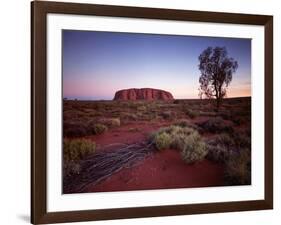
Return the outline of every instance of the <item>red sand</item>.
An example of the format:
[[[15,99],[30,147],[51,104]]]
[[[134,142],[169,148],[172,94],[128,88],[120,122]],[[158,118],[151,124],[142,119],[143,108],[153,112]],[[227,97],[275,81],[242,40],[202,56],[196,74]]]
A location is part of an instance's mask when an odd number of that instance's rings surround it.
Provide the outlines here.
[[[119,127],[110,129],[106,133],[99,135],[89,136],[88,138],[96,142],[97,146],[97,151],[104,148],[104,147],[114,143],[118,143],[129,144],[145,141],[149,136],[152,132],[157,130],[161,127],[167,126],[170,125],[166,122],[162,123],[140,122],[133,122],[135,123],[123,125]],[[111,148],[106,148],[107,150]],[[133,130],[136,129],[138,130]]]
[[[95,186],[90,184],[87,188],[85,192],[97,192],[122,191],[152,189],[175,188],[200,187],[213,186],[219,186],[223,184],[223,166],[207,160],[204,160],[191,165],[188,165],[182,160],[179,152],[175,150],[169,149],[158,152],[147,158],[143,161],[139,163],[132,168],[125,168]],[[145,139],[152,131],[169,124],[158,124],[147,123],[134,123],[134,125],[126,125],[110,130],[104,134],[96,136],[89,137],[97,143],[99,149],[109,144],[116,143],[133,143],[145,140]],[[138,128],[140,131],[130,131],[130,128]]]
[[[179,188],[196,187],[219,186],[223,184],[223,169],[221,165],[215,164],[207,160],[191,165],[185,164],[181,158],[179,152],[170,149],[158,153],[132,168],[122,170],[118,173],[111,176],[111,177],[97,185],[93,186],[89,185],[86,192],[95,192],[118,191],[141,190],[148,189]]]

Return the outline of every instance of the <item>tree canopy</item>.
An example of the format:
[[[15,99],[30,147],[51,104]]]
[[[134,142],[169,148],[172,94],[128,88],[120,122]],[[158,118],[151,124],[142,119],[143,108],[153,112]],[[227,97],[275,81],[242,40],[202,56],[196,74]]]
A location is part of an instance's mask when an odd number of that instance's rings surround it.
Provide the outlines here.
[[[238,62],[232,58],[228,57],[228,53],[225,47],[208,47],[200,54],[199,59],[199,64],[198,66],[201,73],[199,80],[200,86],[199,91],[199,95],[201,98],[204,94],[209,99],[216,98],[216,103],[218,109],[221,104],[222,100],[226,95],[227,88],[232,80],[232,76],[236,71],[238,67]]]

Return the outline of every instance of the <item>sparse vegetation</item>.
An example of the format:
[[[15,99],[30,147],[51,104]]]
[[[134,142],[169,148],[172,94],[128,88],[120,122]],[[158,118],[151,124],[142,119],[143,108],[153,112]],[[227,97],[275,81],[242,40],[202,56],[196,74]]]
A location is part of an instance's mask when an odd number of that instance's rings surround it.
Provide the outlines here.
[[[207,145],[208,151],[208,159],[212,160],[216,162],[223,163],[227,161],[225,160],[228,160],[235,150],[235,144],[233,140],[228,134],[224,133],[215,138],[210,140]]]
[[[165,111],[160,114],[165,120],[170,120],[175,118],[176,114],[172,111]]]
[[[234,133],[230,135],[225,133],[209,141],[207,146],[208,150],[208,159],[212,160],[216,162],[223,163],[225,166],[225,181],[227,185],[237,185],[250,184],[251,180],[251,150],[250,152],[251,146],[250,137],[245,133]]]
[[[98,120],[98,123],[102,124],[108,127],[118,127],[122,124],[121,123],[119,118],[102,118]]]
[[[121,118],[122,120],[137,121],[138,119],[137,115],[135,113],[123,112],[121,114]]]
[[[201,136],[197,133],[199,132],[194,132],[187,137],[186,136],[185,142],[185,146],[182,151],[181,153],[183,160],[187,163],[192,163],[203,160],[208,153],[208,151],[206,147],[206,144],[202,141]]]
[[[188,163],[191,163],[202,160],[207,154],[207,149],[205,144],[202,140],[198,132],[191,128],[187,127],[182,127],[173,125],[166,128],[161,129],[152,135],[152,140],[158,150],[170,148],[175,148],[173,149],[181,150],[181,154],[184,161]]]
[[[78,138],[80,139],[71,139],[65,138],[63,141],[63,169],[64,171],[63,176],[66,177],[72,176],[80,173],[81,168],[80,163],[81,160],[90,155],[95,153],[96,147],[96,143],[89,140],[85,139]]]
[[[219,112],[216,111],[215,100],[175,100],[174,102],[156,101],[122,101],[118,102],[110,101],[78,101],[64,100],[63,129],[63,133],[64,139],[68,141],[75,140],[86,140],[85,137],[95,140],[99,143],[99,138],[103,141],[107,137],[114,141],[125,140],[119,143],[121,148],[125,148],[140,137],[144,137],[138,141],[149,141],[140,143],[145,153],[147,150],[145,146],[152,144],[149,148],[159,150],[159,155],[164,154],[179,154],[184,161],[191,166],[194,163],[206,158],[221,166],[225,175],[224,179],[226,185],[249,184],[250,180],[251,130],[251,102],[250,98],[242,98],[240,99],[225,99],[221,105]],[[65,175],[71,180],[76,174],[78,178],[84,171],[82,164],[86,162],[85,158],[89,159],[86,155],[81,157],[76,151],[70,151],[68,160],[64,160],[63,170]],[[155,131],[149,140],[145,139],[153,130]],[[167,164],[164,168],[169,168],[169,158],[166,158]],[[107,150],[115,150],[115,146],[109,146]],[[165,149],[173,149],[173,151],[165,151]],[[95,174],[95,169],[90,170]],[[99,147],[105,145],[102,142]],[[94,142],[89,141],[90,143],[95,145]],[[104,134],[100,137],[96,135]],[[133,151],[133,146],[129,151]],[[247,154],[243,153],[245,150]]]
[[[225,176],[225,181],[227,185],[247,185],[251,184],[251,157],[250,150],[248,149],[240,149],[240,151],[226,161]]]
[[[102,124],[98,123],[99,124],[94,124],[93,128],[91,129],[93,129],[93,133],[96,134],[101,134],[107,131],[108,128],[106,128],[108,127]]]
[[[141,130],[137,127],[132,127],[127,130],[130,132],[137,132]]]
[[[203,132],[219,133],[223,132],[232,133],[233,131],[233,126],[234,126],[232,122],[230,121],[227,122],[225,121],[220,117],[215,117],[211,118],[202,122],[197,123],[198,126],[202,128]]]
[[[161,132],[163,133],[160,133],[156,135],[155,134],[154,141],[155,145],[158,150],[161,150],[166,149],[170,147],[171,143],[172,140],[170,135],[165,132]]]
[[[198,116],[199,116],[199,112],[195,111],[196,110],[187,109],[186,111],[186,115],[187,115],[192,119]]]
[[[86,157],[87,155],[92,154],[95,152],[96,148],[96,144],[93,142],[89,140],[85,139],[69,139],[65,138],[63,142],[63,156],[64,162],[74,161],[78,161]]]

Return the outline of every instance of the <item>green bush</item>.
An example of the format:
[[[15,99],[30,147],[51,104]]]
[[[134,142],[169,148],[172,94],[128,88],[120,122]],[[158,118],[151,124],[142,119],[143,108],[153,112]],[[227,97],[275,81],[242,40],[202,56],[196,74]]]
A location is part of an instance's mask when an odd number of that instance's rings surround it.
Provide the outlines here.
[[[96,124],[94,124],[93,127],[93,133],[96,134],[101,134],[107,131],[108,128],[106,128],[108,127],[102,124],[98,123]]]
[[[98,120],[97,119],[97,123],[102,124],[108,127],[117,127],[121,125],[121,123],[119,118],[102,118]]]
[[[251,183],[251,157],[250,150],[248,149],[242,149],[233,157],[232,157],[226,162],[225,167],[225,180],[226,184],[231,185],[250,185]]]
[[[88,155],[94,153],[96,149],[96,143],[86,139],[71,139],[65,138],[63,141],[63,154],[64,162],[75,161],[81,160],[82,159]]]
[[[70,122],[66,121],[64,121],[63,126],[63,136],[66,137],[81,137],[87,135],[88,131],[86,124],[84,122],[76,120],[74,120]]]
[[[238,148],[249,148],[250,150],[251,146],[251,134],[247,134],[247,132],[238,132],[233,134],[233,138],[235,143]]]
[[[198,112],[194,110],[188,109],[185,111],[186,115],[187,115],[192,119],[198,116],[199,116],[199,112]]]
[[[202,160],[207,154],[207,149],[205,144],[202,140],[198,132],[193,129],[189,127],[182,127],[173,125],[168,127],[159,129],[157,132],[152,135],[152,141],[155,145],[155,147],[159,150],[170,148],[181,150],[181,154],[184,161],[188,163],[193,163],[197,161]]]
[[[161,150],[169,148],[171,144],[171,136],[164,132],[165,133],[161,133],[158,135],[156,135],[154,140],[156,148],[159,150]]]
[[[133,121],[137,121],[138,120],[138,116],[136,114],[127,112],[122,112],[121,115],[121,119],[126,120]]]
[[[173,124],[173,125],[183,127],[188,127],[198,131],[200,134],[202,130],[199,126],[195,125],[197,124],[192,123],[188,120],[184,119],[182,119],[178,121]]]
[[[137,111],[146,111],[147,110],[146,106],[138,106],[137,109]]]
[[[160,114],[163,118],[163,119],[167,120],[174,119],[176,117],[176,113],[172,111],[165,111]]]
[[[207,146],[208,150],[208,159],[209,159],[216,162],[225,163],[231,156],[236,149],[234,139],[229,135],[225,133],[223,133],[214,139],[209,141]]]
[[[117,127],[121,125],[120,119],[118,118],[112,118],[110,121],[111,126],[113,127]]]
[[[131,127],[127,130],[130,132],[137,132],[141,131],[141,129],[137,127]]]
[[[69,162],[64,162],[63,167],[63,176],[64,178],[75,175],[80,174],[81,170],[81,168],[80,164],[74,161],[67,161]]]
[[[237,132],[235,133],[230,134],[224,133],[220,134],[219,136],[209,141],[207,146],[209,151],[208,152],[208,158],[213,161],[218,162],[224,163],[228,160],[232,158],[239,150],[244,149],[251,149],[251,141],[250,136],[243,132]]]
[[[199,123],[197,125],[203,129],[204,131],[214,133],[220,133],[222,132],[233,133],[233,128],[234,124],[229,121],[227,123],[220,117],[215,117]]]
[[[211,117],[216,117],[217,116],[217,112],[209,111],[205,112],[207,111],[200,111],[199,114],[200,116]]]
[[[201,139],[201,136],[197,133],[199,132],[194,132],[188,136],[184,139],[185,144],[184,148],[181,153],[183,160],[187,163],[192,163],[203,160],[207,154],[208,152],[206,145]]]

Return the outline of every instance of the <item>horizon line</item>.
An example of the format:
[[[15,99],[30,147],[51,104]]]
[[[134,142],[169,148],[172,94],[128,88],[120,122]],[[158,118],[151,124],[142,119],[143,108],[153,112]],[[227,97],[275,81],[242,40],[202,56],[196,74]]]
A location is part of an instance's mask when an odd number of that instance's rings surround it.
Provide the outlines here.
[[[143,99],[133,100],[113,100],[113,98],[111,99],[83,99],[76,97],[77,98],[73,97],[72,98],[66,97],[61,98],[64,100],[71,100],[88,101],[164,101],[166,100],[147,100]],[[199,99],[201,98],[173,98],[175,99],[168,100],[165,101],[179,100],[215,100],[215,98],[211,99],[205,98]],[[243,96],[227,97],[222,99],[229,99],[242,98],[246,98],[253,97],[250,95],[248,96]]]

